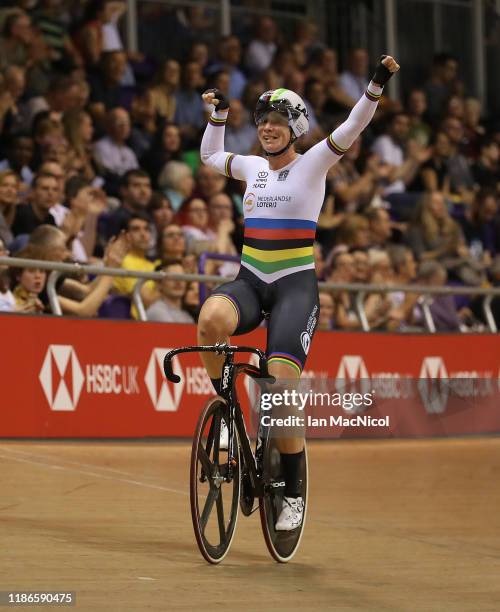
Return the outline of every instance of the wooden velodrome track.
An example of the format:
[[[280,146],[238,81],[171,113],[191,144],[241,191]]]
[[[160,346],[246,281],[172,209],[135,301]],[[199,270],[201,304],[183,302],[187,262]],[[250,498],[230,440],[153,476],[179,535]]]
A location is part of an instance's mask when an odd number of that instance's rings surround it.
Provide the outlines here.
[[[240,514],[233,547],[221,566],[209,566],[198,554],[191,525],[188,492],[189,445],[183,442],[43,443],[0,442],[0,591],[15,589],[77,591],[76,609],[88,611],[197,610],[260,611],[276,610],[403,611],[500,611],[500,438],[494,437],[446,440],[317,442],[310,445],[310,500],[308,522],[300,551],[289,565],[278,565],[269,557],[260,529],[258,513],[247,519]]]

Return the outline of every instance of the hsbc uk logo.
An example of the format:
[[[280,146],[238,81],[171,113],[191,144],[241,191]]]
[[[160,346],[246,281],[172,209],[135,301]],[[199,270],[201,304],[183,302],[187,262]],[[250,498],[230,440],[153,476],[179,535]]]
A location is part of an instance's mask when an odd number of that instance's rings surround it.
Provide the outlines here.
[[[75,351],[73,347],[69,345],[49,345],[39,376],[39,379],[49,405],[53,411],[74,411],[78,403],[84,382],[84,375]]]
[[[371,391],[371,384],[367,368],[362,357],[358,355],[344,355],[341,360],[337,373],[336,380],[336,390],[341,393],[348,391],[353,391],[354,386],[358,387],[355,392],[364,393]]]
[[[73,346],[69,345],[49,345],[39,375],[39,380],[50,408],[55,411],[75,411],[85,386],[86,394],[139,394],[140,390],[137,381],[138,366],[120,366],[113,364],[86,364],[82,367],[81,363]]]
[[[449,391],[448,374],[443,359],[438,356],[424,357],[421,368],[417,385],[418,389],[427,412],[438,414],[444,412],[448,401]]]
[[[174,356],[173,363],[173,372],[181,378],[180,382],[175,384],[165,379],[163,368],[163,363],[166,353],[173,349],[167,348],[154,348],[149,360],[144,379],[149,394],[156,411],[177,411],[182,396],[184,385],[184,374],[178,358]]]

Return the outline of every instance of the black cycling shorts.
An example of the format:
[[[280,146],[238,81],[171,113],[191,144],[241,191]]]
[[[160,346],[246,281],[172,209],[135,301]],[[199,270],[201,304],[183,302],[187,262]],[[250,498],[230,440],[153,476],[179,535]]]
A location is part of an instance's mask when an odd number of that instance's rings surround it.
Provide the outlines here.
[[[211,296],[223,296],[233,304],[238,315],[238,323],[234,335],[245,334],[257,328],[265,317],[268,318],[267,353],[269,362],[276,361],[284,362],[295,367],[300,375],[305,365],[313,335],[319,319],[319,302],[317,277],[314,270],[305,270],[291,274],[269,284],[262,281],[250,271],[242,266],[236,279],[217,287]]]

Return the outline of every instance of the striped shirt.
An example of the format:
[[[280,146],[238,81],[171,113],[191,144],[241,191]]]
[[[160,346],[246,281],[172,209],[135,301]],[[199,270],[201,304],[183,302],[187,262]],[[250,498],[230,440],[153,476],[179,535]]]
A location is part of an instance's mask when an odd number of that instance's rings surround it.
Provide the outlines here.
[[[337,162],[372,119],[382,90],[371,82],[369,88],[352,110],[347,120],[330,135],[303,154],[298,156],[288,165],[278,170],[271,170],[267,158],[237,155],[224,151],[224,128],[227,112],[213,112],[205,131],[201,147],[201,155],[203,162],[215,168],[226,176],[247,182],[243,203],[245,223],[241,264],[265,282],[270,283],[296,272],[314,268],[313,246],[318,218],[324,201],[326,175],[330,167]]]

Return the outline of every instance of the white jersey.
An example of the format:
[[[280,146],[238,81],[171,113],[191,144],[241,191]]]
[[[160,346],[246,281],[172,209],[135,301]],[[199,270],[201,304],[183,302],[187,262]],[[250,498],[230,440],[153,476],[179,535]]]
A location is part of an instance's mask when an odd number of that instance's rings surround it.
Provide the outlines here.
[[[365,93],[352,110],[347,120],[326,138],[279,170],[272,170],[267,159],[256,156],[243,156],[224,151],[224,127],[228,111],[213,111],[201,142],[201,157],[203,162],[229,177],[247,182],[243,200],[244,218],[244,239],[241,264],[266,283],[270,283],[296,272],[314,268],[313,244],[317,222],[324,200],[326,175],[330,167],[337,162],[372,119],[383,89],[372,82]]]

